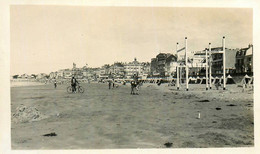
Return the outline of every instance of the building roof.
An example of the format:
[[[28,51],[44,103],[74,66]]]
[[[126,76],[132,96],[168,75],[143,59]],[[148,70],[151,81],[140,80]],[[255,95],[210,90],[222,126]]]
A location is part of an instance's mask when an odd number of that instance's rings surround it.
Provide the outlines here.
[[[173,55],[170,55],[170,56],[166,58],[166,63],[172,62],[176,62],[177,61],[177,57]]]
[[[117,62],[113,64],[115,65],[113,66],[118,67],[123,67],[125,66],[121,63]]]
[[[196,53],[193,55],[205,55],[207,53],[203,52],[198,52],[200,53]]]
[[[252,50],[253,46],[254,45],[249,44],[248,47],[244,48],[242,48],[238,51],[236,53],[236,57],[242,56],[246,56],[254,54],[253,53],[253,48]]]
[[[225,64],[227,69],[234,69],[235,67],[236,56],[237,50],[231,49],[227,49],[225,53],[226,60]],[[214,56],[215,54],[215,60],[213,57],[213,63],[216,62],[218,62],[222,61],[223,57],[224,56],[216,56],[223,53],[215,53],[211,55]]]
[[[223,47],[215,47],[210,49],[212,50],[210,51],[222,51],[223,49]],[[205,48],[203,51],[209,50],[209,48]],[[224,48],[227,49],[229,48]]]

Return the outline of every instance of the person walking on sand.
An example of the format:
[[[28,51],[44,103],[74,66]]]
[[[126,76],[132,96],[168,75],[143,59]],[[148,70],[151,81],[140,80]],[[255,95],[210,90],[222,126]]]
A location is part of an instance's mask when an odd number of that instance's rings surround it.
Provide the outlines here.
[[[220,84],[222,83],[218,82],[214,84],[216,85],[215,86],[218,91],[220,89],[218,88],[222,85]]]
[[[138,90],[137,85],[138,87],[138,83],[134,81],[131,81],[131,93],[129,94],[134,95],[139,95],[138,91],[137,93]]]
[[[113,78],[112,80],[113,88],[113,90],[115,86],[115,82]]]
[[[247,87],[246,80],[244,78],[242,81],[242,85],[243,89],[242,92],[246,92],[245,91]]]
[[[122,85],[126,85],[126,81],[124,80],[122,84]]]
[[[133,81],[131,81],[131,93],[129,94],[134,95],[135,95],[135,91],[134,90],[135,86],[135,82]]]
[[[110,90],[111,88],[111,81],[109,79],[108,84]]]
[[[55,90],[57,86],[57,82],[55,78],[54,80],[54,86]]]

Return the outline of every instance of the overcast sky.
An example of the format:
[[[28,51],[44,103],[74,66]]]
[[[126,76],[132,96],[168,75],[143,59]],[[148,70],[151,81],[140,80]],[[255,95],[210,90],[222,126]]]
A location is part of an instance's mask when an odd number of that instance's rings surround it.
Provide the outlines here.
[[[139,62],[149,61],[160,52],[175,53],[176,47],[176,42],[180,42],[180,47],[184,47],[184,38],[188,36],[188,51],[195,51],[202,50],[207,47],[209,42],[212,42],[212,47],[221,46],[222,42],[222,37],[226,35],[226,47],[231,48],[242,48],[253,42],[252,33],[253,33],[252,26],[252,9],[210,8],[189,8],[151,7],[96,7],[74,6],[11,6],[11,70],[11,74],[36,73],[48,73],[66,68],[72,68],[72,63],[75,62],[79,68],[87,64],[91,67],[98,67],[104,64],[111,64],[116,61],[130,62],[136,57]]]

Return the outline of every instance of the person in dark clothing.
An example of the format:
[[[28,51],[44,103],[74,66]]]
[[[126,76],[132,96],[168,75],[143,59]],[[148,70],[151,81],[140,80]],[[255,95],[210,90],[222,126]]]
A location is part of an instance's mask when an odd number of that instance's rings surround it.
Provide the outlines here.
[[[113,90],[115,86],[115,82],[113,78],[112,82],[113,86]]]
[[[136,86],[135,82],[133,81],[131,81],[131,93],[129,94],[134,95],[135,95],[135,91],[134,90]]]
[[[162,80],[158,80],[158,81],[157,85],[160,86],[162,82]]]
[[[57,82],[55,78],[54,83],[54,87],[56,90],[57,84]]]
[[[131,81],[131,93],[129,94],[134,95],[139,95],[138,91],[137,93],[138,89],[137,87],[139,83],[134,81]]]
[[[217,82],[216,84],[215,82],[215,86],[218,91],[220,86],[221,88],[221,83],[219,82]]]
[[[111,89],[111,81],[110,80],[108,81],[109,89]]]
[[[71,80],[72,92],[76,92],[76,86],[78,82],[74,76],[73,76]]]

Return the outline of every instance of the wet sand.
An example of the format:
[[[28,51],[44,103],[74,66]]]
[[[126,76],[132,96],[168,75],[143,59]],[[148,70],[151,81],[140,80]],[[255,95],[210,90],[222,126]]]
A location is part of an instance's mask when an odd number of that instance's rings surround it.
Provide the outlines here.
[[[10,82],[10,86],[13,87],[18,87],[29,86],[33,86],[46,85],[44,83],[36,82],[27,82],[23,81],[25,82],[18,81],[16,82]]]
[[[45,117],[41,120],[29,122],[15,122],[12,118],[11,123],[11,142],[12,149],[105,149],[138,148],[166,148],[165,143],[170,142],[170,148],[188,148],[227,147],[252,147],[254,143],[253,96],[253,90],[242,93],[242,88],[235,85],[227,85],[227,90],[205,90],[205,85],[190,85],[189,91],[185,91],[182,86],[180,91],[176,91],[176,87],[169,87],[165,84],[158,86],[154,84],[144,84],[140,91],[140,95],[130,95],[130,86],[128,85],[109,90],[107,84],[99,83],[92,83],[90,84],[81,84],[86,89],[85,93],[67,94],[66,89],[67,85],[58,85],[57,89],[54,89],[53,85],[49,85],[18,87],[11,87],[11,111],[13,115],[18,107],[22,105],[37,108],[40,113]],[[42,135],[55,132],[56,136],[48,137]],[[197,118],[200,112],[200,119]]]

